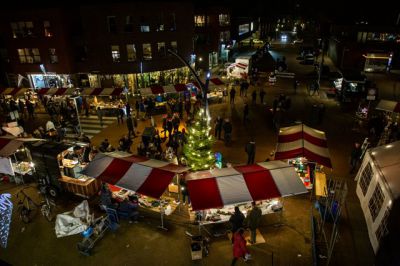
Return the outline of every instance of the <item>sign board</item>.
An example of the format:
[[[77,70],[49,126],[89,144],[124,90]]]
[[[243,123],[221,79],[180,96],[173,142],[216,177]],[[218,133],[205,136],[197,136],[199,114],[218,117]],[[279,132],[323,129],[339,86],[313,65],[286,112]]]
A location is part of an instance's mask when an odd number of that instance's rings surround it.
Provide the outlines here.
[[[375,88],[371,88],[367,89],[367,100],[373,101],[371,100],[376,100],[376,95],[377,89]]]

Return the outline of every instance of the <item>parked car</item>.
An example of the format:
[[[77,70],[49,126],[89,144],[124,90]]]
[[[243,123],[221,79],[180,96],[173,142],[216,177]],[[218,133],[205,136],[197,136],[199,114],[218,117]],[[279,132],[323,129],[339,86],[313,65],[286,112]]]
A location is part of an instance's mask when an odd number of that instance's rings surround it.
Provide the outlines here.
[[[304,56],[304,64],[309,65],[313,65],[315,61],[315,56],[312,54],[308,54]]]

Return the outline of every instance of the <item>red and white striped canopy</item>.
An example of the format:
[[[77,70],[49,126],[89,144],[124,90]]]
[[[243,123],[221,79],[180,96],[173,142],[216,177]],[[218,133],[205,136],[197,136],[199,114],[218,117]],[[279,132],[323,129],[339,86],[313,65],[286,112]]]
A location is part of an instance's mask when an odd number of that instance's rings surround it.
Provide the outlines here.
[[[308,192],[293,167],[281,161],[274,161],[270,162],[264,162],[252,165],[239,166],[228,168],[216,169],[191,173],[187,175],[187,184],[192,205],[193,210],[200,210],[216,208],[220,208],[227,205],[237,204],[247,202],[263,200],[300,194]]]
[[[81,95],[86,96],[118,96],[123,92],[123,88],[85,88],[81,90]]]
[[[28,91],[32,89],[26,88],[3,88],[1,89],[0,90],[0,95],[4,95],[19,96],[23,95]]]
[[[104,182],[123,188],[134,191],[143,195],[155,198],[159,198],[166,190],[173,178],[175,174],[182,173],[188,170],[188,168],[175,165],[167,162],[135,156],[132,156],[120,158],[113,157],[103,154],[98,154],[88,166],[84,169],[83,173],[88,176],[101,179]]]
[[[145,88],[140,89],[141,94],[142,96],[153,95],[168,93],[177,93],[182,92],[188,90],[187,86],[184,84],[176,84],[174,85],[166,85],[168,86],[155,85]]]
[[[40,95],[58,96],[69,95],[73,95],[76,91],[78,89],[74,88],[42,88],[37,90],[37,94]]]
[[[316,162],[327,167],[332,168],[326,137],[324,132],[314,129],[303,124],[290,127],[281,128],[278,137],[278,142],[275,155],[275,160],[292,159],[298,157],[304,157],[311,161]]]

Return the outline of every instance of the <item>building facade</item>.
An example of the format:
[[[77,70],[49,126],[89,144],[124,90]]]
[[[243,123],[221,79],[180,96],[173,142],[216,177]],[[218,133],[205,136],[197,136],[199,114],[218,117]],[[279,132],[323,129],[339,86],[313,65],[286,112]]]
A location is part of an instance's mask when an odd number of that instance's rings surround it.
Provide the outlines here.
[[[85,4],[72,8],[56,8],[21,10],[6,9],[2,11],[0,28],[7,56],[4,65],[8,79],[6,86],[59,87],[123,87],[134,90],[156,84],[165,85],[184,82],[189,79],[189,71],[177,58],[168,53],[168,49],[173,50],[189,61],[193,50],[193,38],[194,34],[193,17],[193,4],[187,3],[138,2],[140,3]],[[29,84],[18,82],[18,74],[28,78]]]

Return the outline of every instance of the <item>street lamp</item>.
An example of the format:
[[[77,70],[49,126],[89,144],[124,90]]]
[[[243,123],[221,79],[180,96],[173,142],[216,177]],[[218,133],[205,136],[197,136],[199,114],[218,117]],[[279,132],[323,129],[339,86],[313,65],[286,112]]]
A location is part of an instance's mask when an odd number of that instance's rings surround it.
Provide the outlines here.
[[[204,85],[202,81],[201,81],[196,72],[185,59],[174,51],[170,49],[168,49],[168,52],[176,57],[189,68],[189,69],[194,76],[201,89],[203,95],[204,103],[204,114],[206,115],[209,113],[207,112],[208,106],[207,92],[208,90],[209,82],[211,75],[210,71],[207,72],[206,77],[206,81]]]

